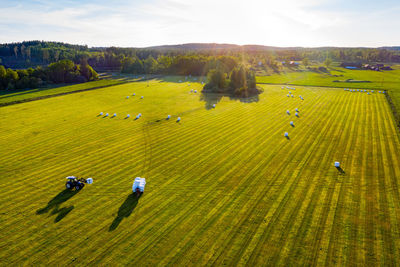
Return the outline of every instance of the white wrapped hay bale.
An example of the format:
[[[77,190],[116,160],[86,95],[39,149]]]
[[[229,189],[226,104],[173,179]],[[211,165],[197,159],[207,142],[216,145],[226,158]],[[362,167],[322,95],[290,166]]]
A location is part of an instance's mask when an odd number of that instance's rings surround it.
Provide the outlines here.
[[[296,110],[294,111],[299,112],[299,109],[297,108],[294,109]]]
[[[129,99],[129,96],[126,96],[126,99]]]
[[[336,161],[334,164],[335,167],[340,167],[340,162]]]
[[[92,184],[93,182],[93,178],[87,178],[86,181],[87,184]]]
[[[166,119],[169,120],[171,117],[171,115],[168,115]]]
[[[114,112],[113,117],[116,117],[117,115],[117,113],[115,113]]]
[[[293,98],[294,96],[292,93],[291,97]]]
[[[142,194],[144,191],[146,182],[145,178],[137,177],[136,177],[133,183],[132,190],[135,194],[137,190],[138,189]]]
[[[99,115],[102,116],[103,114],[103,112],[100,112]]]
[[[290,97],[289,93],[288,95],[287,93],[287,97]]]
[[[105,116],[108,117],[109,115],[109,113],[106,113]]]
[[[294,126],[294,125],[293,121],[290,121],[290,125],[293,126]]]
[[[130,118],[130,114],[126,114],[128,115],[125,117]]]
[[[285,137],[289,137],[288,132],[285,132],[284,135]]]
[[[289,115],[290,115],[290,111],[288,110],[285,112]]]
[[[194,90],[194,93],[197,93],[197,90]]]
[[[145,96],[141,96],[141,99],[145,98],[143,97]]]
[[[137,94],[133,93],[132,96],[135,96]]]
[[[181,120],[181,118],[179,116],[177,119],[177,122],[180,122]]]
[[[295,115],[297,117],[299,117],[299,113],[296,112]]]
[[[215,108],[216,106],[216,104],[213,104],[212,107]]]

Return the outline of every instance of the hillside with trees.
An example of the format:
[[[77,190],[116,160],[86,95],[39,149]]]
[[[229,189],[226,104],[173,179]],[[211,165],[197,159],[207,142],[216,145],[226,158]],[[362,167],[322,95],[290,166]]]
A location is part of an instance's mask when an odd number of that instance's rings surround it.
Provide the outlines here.
[[[70,60],[61,60],[51,64],[47,67],[43,67],[39,66],[34,69],[33,68],[13,70],[0,65],[0,90],[10,90],[31,88],[35,88],[50,83],[81,83],[98,79],[98,75],[88,63],[76,64]]]

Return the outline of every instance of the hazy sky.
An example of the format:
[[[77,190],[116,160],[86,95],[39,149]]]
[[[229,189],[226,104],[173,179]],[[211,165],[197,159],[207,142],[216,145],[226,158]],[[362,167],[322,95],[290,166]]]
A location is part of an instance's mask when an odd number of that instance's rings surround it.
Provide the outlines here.
[[[400,0],[248,0],[244,1],[228,0],[151,0],[143,1],[63,0],[59,1],[41,0],[34,1],[0,0],[0,43],[28,40],[38,40],[59,41],[77,44],[86,44],[90,46],[108,46],[141,47],[165,44],[176,44],[196,42],[206,42],[284,46],[364,46],[373,47],[391,45],[400,46]]]

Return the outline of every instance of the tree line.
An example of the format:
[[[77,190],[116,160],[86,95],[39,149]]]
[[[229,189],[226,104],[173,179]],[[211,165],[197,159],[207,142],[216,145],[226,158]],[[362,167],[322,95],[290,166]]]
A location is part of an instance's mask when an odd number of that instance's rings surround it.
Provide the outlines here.
[[[35,88],[48,83],[80,83],[88,81],[96,80],[98,79],[98,75],[88,63],[83,61],[81,64],[76,64],[70,60],[61,60],[51,64],[44,68],[40,66],[33,68],[14,70],[10,68],[6,68],[0,64],[0,90],[10,90],[31,88]]]
[[[262,90],[256,87],[256,77],[253,71],[249,70],[245,65],[235,66],[230,72],[226,72],[225,69],[218,65],[217,68],[210,70],[207,75],[207,82],[204,87],[203,90],[204,93],[222,93],[232,95],[239,97],[248,97],[252,95],[259,94]]]
[[[30,66],[47,65],[51,63],[66,59],[70,60],[77,64],[85,60],[96,69],[109,68],[115,70],[122,70],[126,72],[136,72],[137,70],[153,72],[186,72],[179,66],[186,61],[193,61],[193,57],[197,57],[195,61],[203,67],[210,57],[231,56],[255,66],[260,62],[276,69],[281,61],[301,61],[306,58],[310,60],[322,63],[328,58],[336,62],[352,62],[369,63],[373,62],[400,63],[400,50],[381,48],[336,48],[332,47],[318,48],[272,48],[260,46],[246,46],[242,47],[225,45],[224,49],[214,49],[215,44],[187,45],[182,48],[171,46],[148,48],[136,48],[100,47],[90,48],[85,45],[75,45],[59,42],[28,41],[17,43],[0,44],[0,64],[13,68],[25,68]],[[198,67],[193,67],[195,73],[201,73]],[[157,68],[149,68],[155,64],[154,60],[157,61]]]

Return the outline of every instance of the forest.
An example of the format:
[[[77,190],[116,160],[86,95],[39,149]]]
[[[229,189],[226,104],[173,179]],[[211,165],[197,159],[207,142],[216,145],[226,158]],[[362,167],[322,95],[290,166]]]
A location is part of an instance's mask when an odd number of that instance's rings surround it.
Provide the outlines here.
[[[95,47],[90,48],[85,45],[76,45],[58,42],[32,41],[25,42],[0,44],[0,65],[5,66],[0,69],[1,89],[15,89],[32,88],[47,82],[61,83],[59,82],[72,83],[89,81],[97,78],[97,72],[114,71],[131,74],[150,74],[206,76],[210,70],[219,69],[229,78],[233,69],[242,66],[246,69],[253,70],[259,65],[266,66],[279,74],[284,65],[290,62],[302,62],[306,67],[312,62],[328,65],[334,62],[354,62],[360,64],[384,62],[385,63],[400,63],[400,50],[389,48],[336,48],[332,47],[314,48],[285,48],[250,45],[243,46],[224,44],[190,44],[141,48]],[[62,70],[54,71],[55,67]],[[63,73],[57,75],[53,72]]]

